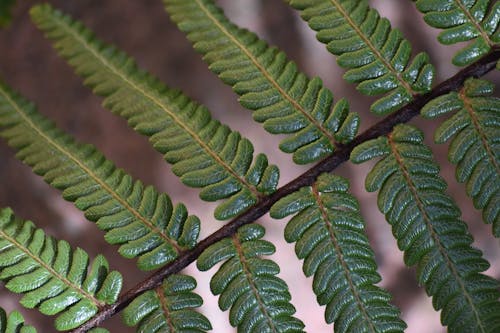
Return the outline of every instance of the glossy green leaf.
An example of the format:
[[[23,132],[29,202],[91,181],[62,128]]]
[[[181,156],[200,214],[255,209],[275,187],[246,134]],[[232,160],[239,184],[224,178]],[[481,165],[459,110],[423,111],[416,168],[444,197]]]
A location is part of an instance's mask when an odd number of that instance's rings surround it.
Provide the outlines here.
[[[472,197],[475,208],[483,210],[483,219],[486,223],[492,224],[494,237],[500,237],[500,115],[500,98],[493,96],[494,84],[488,81],[470,78],[459,93],[453,92],[435,99],[427,104],[421,111],[423,117],[432,119],[443,114],[454,113],[436,129],[434,140],[439,144],[451,140],[448,157],[451,162],[457,165],[456,172],[456,177],[459,182],[466,182],[466,190],[468,195]]]
[[[36,333],[36,329],[31,326],[25,325],[23,316],[17,311],[13,311],[8,316],[5,311],[0,307],[0,333]]]
[[[208,110],[178,91],[170,89],[153,76],[137,68],[135,62],[125,54],[111,46],[106,45],[94,37],[92,33],[79,22],[75,21],[47,5],[39,5],[32,9],[31,14],[38,27],[45,32],[47,37],[52,40],[60,55],[67,60],[77,73],[85,79],[84,83],[93,88],[95,94],[105,97],[104,106],[113,112],[125,118],[134,129],[140,133],[148,136],[155,149],[163,154],[166,161],[173,164],[172,170],[186,185],[201,188],[200,197],[207,202],[228,199],[216,208],[215,217],[221,220],[229,219],[243,212],[253,205],[264,195],[274,192],[278,182],[279,171],[276,166],[267,164],[267,158],[261,154],[253,159],[254,147],[248,140],[212,118]],[[254,168],[258,163],[260,168]]]
[[[55,320],[55,327],[59,330],[68,330],[78,327],[94,316],[102,306],[113,303],[117,300],[122,284],[122,276],[116,271],[109,272],[108,264],[105,258],[100,255],[90,264],[91,268],[88,273],[89,260],[88,255],[79,248],[72,250],[66,241],[55,241],[52,237],[45,235],[41,229],[37,229],[31,221],[24,221],[15,217],[10,209],[2,209],[0,213],[0,279],[10,291],[24,294],[20,303],[28,308],[36,307],[43,313],[49,315],[59,315]]]
[[[140,295],[132,301],[122,313],[124,321],[128,326],[137,326],[136,332],[147,333],[152,333],[161,332],[165,333],[184,332],[205,332],[212,329],[211,325],[207,318],[193,309],[200,307],[203,302],[200,296],[191,291],[196,287],[196,280],[190,276],[182,275],[172,275],[165,279],[161,286]]]
[[[399,311],[389,303],[390,295],[384,290],[375,285],[382,280],[376,270],[377,265],[365,231],[364,222],[360,214],[358,201],[348,191],[349,185],[347,180],[338,176],[327,174],[321,174],[313,186],[304,188],[281,199],[271,208],[270,215],[275,218],[282,218],[289,215],[294,215],[285,227],[285,237],[288,242],[294,242],[297,256],[304,261],[303,268],[306,276],[314,275],[313,290],[320,305],[326,305],[325,318],[328,323],[334,322],[334,332],[403,332],[406,327],[405,323],[398,318]]]
[[[0,136],[6,139],[9,145],[18,150],[17,157],[32,167],[34,172],[43,176],[46,182],[63,191],[64,198],[75,203],[76,207],[83,211],[88,219],[96,222],[98,227],[107,232],[105,238],[109,243],[121,245],[119,249],[120,254],[128,258],[138,258],[138,266],[144,270],[152,270],[174,260],[180,251],[191,248],[196,244],[200,230],[200,223],[197,217],[189,216],[183,204],[173,205],[167,194],[160,194],[152,186],[144,186],[140,181],[136,181],[122,170],[118,169],[93,146],[77,143],[68,135],[59,129],[49,120],[37,112],[34,105],[12,91],[0,82]]]
[[[349,82],[358,84],[357,89],[365,95],[386,95],[371,105],[371,111],[379,115],[391,113],[413,100],[414,95],[428,92],[431,88],[435,74],[434,69],[425,53],[419,53],[410,62],[411,46],[398,29],[392,29],[389,20],[380,17],[376,10],[372,9],[368,6],[368,0],[286,0],[292,7],[300,11],[301,16],[317,34],[318,40],[326,44],[328,51],[337,56],[337,63],[348,70],[343,77]]]
[[[229,318],[231,325],[238,328],[238,332],[252,333],[271,332],[303,332],[304,323],[292,316],[296,310],[290,303],[291,297],[285,282],[276,276],[279,272],[279,266],[269,259],[262,259],[261,256],[273,254],[276,248],[270,243],[261,239],[264,235],[265,231],[262,226],[255,224],[249,224],[240,228],[235,236],[221,240],[207,248],[199,257],[197,263],[198,268],[203,271],[208,270],[218,263],[223,263],[210,281],[211,291],[216,295],[220,295],[219,306],[224,311],[230,309]]]
[[[493,0],[419,0],[415,2],[417,7],[424,15],[424,20],[431,26],[443,30],[438,36],[438,40],[444,44],[453,44],[462,42],[471,41],[469,44],[456,53],[452,60],[453,63],[458,66],[465,66],[477,60],[486,54],[494,47],[500,45],[500,2]]]
[[[385,146],[391,153],[378,161],[367,177],[366,188],[371,191],[378,190],[378,204],[391,226],[399,247],[403,252],[406,265],[416,265],[418,281],[425,286],[426,292],[433,297],[433,305],[436,310],[441,310],[441,323],[447,326],[450,332],[496,332],[500,330],[500,309],[498,281],[482,274],[489,267],[489,263],[483,259],[480,251],[472,247],[472,236],[468,233],[466,224],[459,218],[461,214],[453,199],[445,193],[446,184],[439,175],[439,168],[434,160],[430,149],[423,144],[423,133],[414,127],[406,125],[399,125],[386,137]],[[355,149],[352,160],[356,162],[356,155],[363,155],[362,149],[370,149],[374,141],[369,141]],[[397,165],[397,169],[391,171],[387,177],[382,178],[370,176],[374,174],[388,174],[382,170],[389,166]]]
[[[356,135],[359,125],[359,117],[354,113],[349,113],[348,104],[342,99],[334,106],[332,93],[324,87],[321,80],[317,77],[310,79],[298,70],[296,65],[287,59],[286,55],[276,48],[271,47],[252,32],[238,27],[227,19],[221,9],[209,0],[164,0],[165,7],[173,20],[193,44],[195,49],[202,54],[210,69],[215,73],[240,96],[239,102],[245,107],[253,111],[253,116],[256,121],[261,122],[267,131],[274,134],[289,134],[280,144],[280,149],[287,153],[293,153],[293,159],[298,165],[315,162],[332,153],[336,148],[336,144],[349,142]]]

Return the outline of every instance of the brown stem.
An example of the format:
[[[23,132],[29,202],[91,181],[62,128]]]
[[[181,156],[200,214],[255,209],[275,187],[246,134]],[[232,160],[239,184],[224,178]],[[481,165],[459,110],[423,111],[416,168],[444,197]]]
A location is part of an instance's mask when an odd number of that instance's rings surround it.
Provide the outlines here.
[[[206,238],[200,241],[193,249],[181,252],[176,260],[160,269],[128,291],[120,296],[116,303],[104,307],[90,320],[71,332],[76,333],[86,332],[122,310],[134,299],[142,293],[160,285],[165,278],[180,271],[196,260],[207,247],[227,237],[234,235],[239,227],[253,222],[268,212],[273,204],[287,195],[296,191],[302,187],[312,185],[318,176],[325,172],[330,172],[349,159],[350,154],[355,147],[362,143],[380,136],[389,134],[397,124],[405,123],[417,115],[422,107],[431,100],[437,97],[459,89],[467,78],[474,77],[481,77],[493,69],[500,58],[500,48],[497,47],[476,62],[466,67],[453,76],[441,83],[428,93],[416,96],[412,102],[377,123],[359,135],[349,143],[338,147],[335,152],[301,175],[282,187],[272,194],[262,198],[257,204],[219,229]]]

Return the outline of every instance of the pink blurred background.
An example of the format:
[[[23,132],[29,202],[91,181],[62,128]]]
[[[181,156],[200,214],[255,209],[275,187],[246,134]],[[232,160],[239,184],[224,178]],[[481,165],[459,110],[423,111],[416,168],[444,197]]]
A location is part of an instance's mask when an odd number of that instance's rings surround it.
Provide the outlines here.
[[[174,202],[182,202],[202,220],[202,238],[223,225],[212,217],[213,204],[205,203],[198,198],[198,191],[186,187],[170,172],[169,167],[151,147],[145,138],[136,134],[126,126],[126,122],[100,107],[101,99],[91,93],[56,54],[49,43],[29,20],[28,8],[39,1],[18,0],[10,27],[0,30],[0,78],[37,104],[41,113],[55,120],[57,124],[81,141],[95,144],[110,159],[137,178],[170,194]],[[209,107],[213,115],[253,141],[256,152],[266,152],[271,162],[281,167],[281,186],[299,175],[305,168],[294,165],[290,157],[277,149],[280,138],[269,134],[251,119],[251,113],[238,105],[236,95],[210,72],[184,37],[169,20],[160,0],[85,0],[75,1],[53,0],[49,3],[81,20],[103,40],[116,45],[134,57],[141,66],[159,77],[170,86],[181,89],[193,98]],[[48,233],[86,250],[93,256],[102,252],[110,261],[112,267],[126,273],[124,291],[149,275],[138,270],[133,262],[117,255],[116,248],[105,243],[101,232],[69,203],[62,200],[58,191],[52,189],[14,158],[14,151],[0,141],[0,207],[11,206],[20,217],[33,220]],[[367,111],[373,99],[360,95],[353,86],[345,83],[341,78],[343,71],[297,14],[279,0],[226,0],[218,2],[233,21],[254,31],[271,44],[280,47],[310,76],[321,76],[325,85],[333,91],[336,99],[347,97],[352,110],[358,112],[362,119],[361,131],[379,120]],[[368,232],[383,279],[381,285],[393,294],[393,301],[402,311],[402,316],[409,326],[407,332],[443,332],[438,314],[432,308],[430,300],[416,282],[413,270],[405,267],[388,225],[376,208],[376,195],[364,191],[364,178],[371,165],[356,166],[346,163],[338,169],[337,173],[350,178],[353,191],[360,201]],[[317,305],[310,287],[312,281],[303,277],[300,262],[296,259],[292,245],[286,244],[282,236],[286,221],[271,220],[267,215],[258,221],[267,227],[267,238],[277,245],[278,251],[272,258],[280,264],[282,271],[279,275],[289,284],[298,317],[304,321],[307,332],[332,332],[332,325],[324,324],[323,309]],[[436,31],[426,26],[412,1],[387,0],[371,2],[383,15],[391,19],[393,26],[398,27],[412,43],[415,52],[426,50],[437,68],[437,83],[458,71],[448,60],[457,47],[443,47],[435,39]],[[454,181],[454,167],[446,161],[446,146],[431,146],[442,167],[442,174],[449,182],[449,192],[461,205],[463,216],[476,240],[475,244],[493,265],[487,273],[499,279],[500,275],[498,242],[491,236],[490,227],[482,224],[480,215],[465,195],[464,186]],[[216,269],[200,274],[192,264],[185,271],[196,277],[199,285],[197,291],[206,299],[201,311],[211,320],[214,332],[235,332],[227,323],[227,314],[218,309],[217,300],[209,291],[209,279]],[[0,306],[9,310],[18,309],[42,332],[54,331],[51,321],[34,310],[21,309],[17,303],[19,298],[9,293],[0,284]],[[113,332],[134,332],[122,324],[117,316],[103,325]],[[416,118],[412,123],[425,128],[429,145],[436,124]],[[486,76],[499,84],[499,75],[490,74]]]

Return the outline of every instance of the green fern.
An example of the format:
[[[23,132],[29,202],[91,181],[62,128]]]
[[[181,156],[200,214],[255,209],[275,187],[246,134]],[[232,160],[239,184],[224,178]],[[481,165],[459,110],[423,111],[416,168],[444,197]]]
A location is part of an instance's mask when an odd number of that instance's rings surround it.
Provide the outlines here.
[[[166,333],[183,332],[205,332],[212,329],[211,325],[207,318],[192,309],[201,306],[202,302],[201,297],[191,291],[196,287],[196,282],[192,277],[184,275],[173,275],[165,279],[161,286],[146,292],[139,296],[124,310],[123,315],[124,320],[127,325],[132,326],[138,325],[136,332],[145,333],[151,333],[162,332]]]
[[[452,332],[498,332],[500,328],[500,307],[498,285],[497,281],[481,273],[489,267],[489,263],[481,257],[481,252],[471,247],[472,239],[464,222],[459,219],[460,211],[451,198],[445,194],[446,184],[438,175],[439,167],[433,160],[431,150],[424,145],[422,132],[414,127],[406,125],[398,125],[390,135],[371,140],[356,147],[352,152],[351,159],[355,164],[377,157],[382,157],[369,173],[366,179],[366,190],[371,191],[379,190],[378,199],[379,208],[391,225],[400,249],[404,251],[404,258],[407,265],[417,265],[417,273],[419,282],[425,285],[427,293],[432,296],[434,308],[441,311],[441,321]]]
[[[280,150],[293,154],[293,160],[299,164],[315,162],[334,152],[338,144],[349,142],[356,135],[359,125],[359,116],[355,113],[350,113],[347,101],[342,99],[334,107],[332,93],[322,86],[321,80],[317,77],[311,80],[299,72],[295,64],[287,60],[286,55],[274,47],[270,47],[254,34],[231,23],[224,15],[222,11],[209,0],[164,0],[164,4],[172,19],[193,43],[196,50],[204,55],[203,59],[209,64],[209,68],[215,73],[240,96],[239,101],[245,107],[252,110],[254,120],[261,122],[267,131],[274,134],[290,134],[280,144]]]
[[[36,329],[34,327],[30,326],[24,324],[24,319],[22,315],[18,312],[14,311],[7,316],[6,312],[0,307],[0,333],[36,333]]]
[[[483,219],[486,223],[493,224],[493,233],[496,237],[500,237],[500,222],[499,218],[500,206],[500,144],[499,140],[500,122],[500,99],[492,96],[494,85],[490,82],[483,80],[469,79],[459,92],[453,92],[435,99],[426,105],[421,112],[422,116],[433,119],[444,114],[455,112],[452,116],[440,125],[436,131],[434,140],[438,143],[444,143],[453,137],[449,150],[449,159],[452,163],[457,164],[456,177],[459,182],[467,182],[466,193],[473,198],[475,207],[483,210]]]
[[[347,192],[349,187],[348,181],[338,176],[322,174],[313,186],[304,188],[283,198],[272,207],[270,213],[273,218],[283,218],[289,215],[295,214],[285,229],[285,237],[288,242],[296,242],[295,251],[300,260],[305,258],[303,268],[306,276],[314,275],[313,289],[320,305],[326,305],[325,318],[328,323],[335,322],[334,332],[403,332],[407,325],[398,318],[399,311],[388,303],[391,295],[374,285],[382,280],[376,271],[374,255],[364,232],[364,222],[359,212],[359,204],[355,198]]]
[[[31,308],[37,307],[41,312],[47,315],[59,314],[55,321],[55,327],[59,330],[68,330],[79,326],[84,323],[97,313],[102,306],[116,302],[122,283],[122,276],[116,271],[109,272],[107,260],[102,256],[97,256],[91,265],[91,270],[87,272],[89,261],[88,255],[81,249],[72,250],[67,242],[55,240],[51,237],[45,235],[41,229],[36,229],[33,223],[29,221],[23,221],[15,217],[10,209],[2,209],[0,213],[0,280],[6,282],[5,287],[13,292],[25,294],[20,302],[26,307]]]
[[[463,66],[472,63],[487,53],[495,46],[500,46],[500,2],[487,0],[416,0],[416,6],[424,14],[424,20],[432,27],[443,29],[443,31],[439,34],[438,39],[442,44],[453,44],[472,40],[473,41],[456,53],[452,60],[453,64],[459,66]]]
[[[196,244],[200,229],[200,223],[197,217],[188,215],[184,204],[179,204],[174,207],[169,197],[165,194],[160,194],[151,186],[145,187],[140,181],[133,181],[132,177],[116,167],[91,145],[84,145],[74,142],[72,138],[60,130],[50,121],[38,113],[33,104],[13,92],[0,82],[0,135],[8,141],[9,145],[18,150],[17,157],[32,167],[34,172],[43,176],[46,182],[63,191],[62,195],[67,200],[73,201],[76,207],[85,212],[85,216],[92,221],[96,221],[99,228],[106,231],[105,240],[111,244],[120,244],[119,253],[128,258],[138,258],[138,266],[144,270],[152,270],[174,260],[182,250],[191,248]]]
[[[172,171],[188,186],[203,188],[199,195],[205,201],[227,200],[218,206],[215,212],[216,219],[225,220],[231,218],[241,213],[257,202],[262,196],[274,192],[278,182],[279,170],[275,165],[268,165],[267,157],[261,153],[253,160],[253,146],[251,142],[219,122],[212,119],[207,109],[193,102],[179,91],[171,90],[146,72],[139,70],[133,60],[113,47],[105,45],[80,23],[73,20],[47,5],[33,7],[31,14],[38,27],[44,31],[48,38],[52,39],[57,50],[75,69],[78,74],[85,78],[85,84],[93,88],[95,93],[105,97],[104,106],[127,119],[130,125],[140,133],[149,136],[156,150],[164,154],[165,160],[173,165]]]
[[[213,293],[220,296],[219,301],[219,306],[224,312],[230,308],[229,318],[231,325],[238,328],[238,332],[258,333],[279,332],[303,332],[304,323],[292,316],[295,312],[295,308],[289,302],[291,298],[286,283],[275,275],[279,273],[279,265],[268,259],[261,259],[260,256],[273,254],[276,250],[273,244],[261,239],[266,231],[262,226],[255,224],[249,224],[240,228],[235,236],[225,239],[212,245],[203,252],[198,259],[197,264],[198,269],[205,271],[219,263],[223,262],[219,269],[211,279],[210,286]]]
[[[372,9],[368,6],[368,0],[287,0],[291,6],[300,11],[301,16],[317,34],[318,40],[326,44],[328,51],[337,56],[337,61],[340,66],[348,69],[344,76],[347,81],[353,83],[358,83],[357,89],[364,94],[371,95],[388,94],[372,104],[371,109],[375,114],[381,115],[393,112],[414,99],[415,95],[428,92],[431,88],[435,74],[434,68],[429,62],[428,54],[420,53],[410,62],[411,46],[398,29],[392,29],[389,20],[380,17],[376,10]]]

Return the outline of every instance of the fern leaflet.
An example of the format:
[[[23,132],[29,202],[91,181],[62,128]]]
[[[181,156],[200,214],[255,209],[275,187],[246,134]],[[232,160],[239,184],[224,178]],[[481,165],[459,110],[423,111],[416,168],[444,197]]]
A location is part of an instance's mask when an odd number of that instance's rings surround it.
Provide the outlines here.
[[[95,258],[91,265],[91,270],[87,272],[89,261],[87,253],[80,249],[72,250],[67,242],[54,240],[51,236],[46,236],[41,229],[37,229],[31,221],[23,221],[15,217],[10,209],[2,209],[0,213],[0,280],[6,282],[5,287],[11,291],[25,294],[20,302],[24,306],[30,308],[37,307],[43,314],[50,315],[59,314],[55,321],[55,327],[59,330],[67,330],[78,327],[94,316],[101,307],[115,302],[121,289],[122,283],[122,276],[116,271],[109,272],[108,264],[105,258],[101,255]]]
[[[381,115],[391,113],[414,99],[414,95],[428,92],[431,88],[434,77],[434,68],[429,62],[428,55],[424,53],[419,53],[410,64],[411,46],[398,29],[392,29],[389,21],[385,18],[381,18],[376,10],[369,8],[367,0],[287,0],[292,7],[300,11],[302,17],[317,34],[318,40],[326,44],[328,51],[337,56],[337,61],[340,66],[348,69],[344,76],[349,83],[358,83],[357,89],[364,94],[371,95],[388,94],[371,105],[372,112]]]
[[[311,80],[297,70],[297,66],[288,60],[283,52],[269,46],[254,34],[231,23],[224,15],[222,11],[209,0],[164,0],[165,5],[172,18],[193,43],[196,50],[204,55],[204,60],[209,64],[209,68],[234,90],[240,97],[239,101],[245,107],[254,111],[252,116],[256,121],[261,122],[267,131],[274,134],[280,133],[291,135],[280,142],[280,150],[293,154],[293,160],[299,164],[315,162],[333,152],[337,144],[349,142],[356,135],[359,125],[359,118],[357,114],[349,112],[347,100],[340,100],[334,107],[332,93],[322,85],[321,80],[317,77]]]
[[[254,149],[250,141],[213,119],[206,108],[197,104],[178,91],[171,90],[151,75],[138,69],[134,61],[122,52],[97,40],[81,23],[74,21],[48,5],[40,5],[31,9],[32,16],[37,25],[54,43],[57,50],[75,69],[78,74],[85,78],[85,84],[93,88],[96,94],[105,97],[104,106],[128,120],[129,124],[140,133],[149,136],[156,150],[164,154],[165,160],[173,165],[172,171],[188,186],[203,188],[199,194],[202,199],[208,201],[227,199],[215,209],[215,217],[223,221],[241,213],[257,202],[261,197],[274,191],[278,183],[279,173],[277,166],[269,165],[266,155],[260,154],[254,160],[253,155]]]
[[[289,302],[291,298],[286,283],[275,275],[279,273],[279,266],[271,260],[259,258],[260,256],[269,255],[275,252],[274,245],[262,239],[266,230],[261,226],[256,224],[242,226],[234,237],[224,239],[212,245],[205,250],[198,259],[197,264],[198,268],[203,271],[208,270],[218,263],[223,262],[216,274],[212,278],[210,284],[212,292],[216,295],[220,295],[219,302],[219,307],[224,311],[231,308],[229,316],[231,325],[238,328],[238,332],[252,333],[303,332],[304,323],[292,316],[296,310]]]
[[[24,324],[24,319],[22,315],[18,311],[14,311],[7,315],[4,309],[0,308],[0,333],[36,333],[36,329],[34,327],[30,326]]]
[[[151,333],[162,332],[166,333],[183,332],[205,332],[212,329],[210,323],[207,318],[193,309],[202,305],[202,300],[200,296],[191,291],[196,287],[196,282],[192,277],[184,275],[172,275],[165,279],[161,286],[146,292],[135,298],[129,306],[124,310],[123,315],[124,320],[127,325],[132,326],[138,325],[136,332],[143,333]]]
[[[167,194],[160,194],[151,186],[146,187],[139,181],[134,181],[131,176],[116,167],[92,146],[77,143],[68,135],[60,130],[50,121],[36,111],[35,106],[0,83],[0,136],[4,137],[12,147],[18,150],[17,157],[32,167],[35,173],[43,176],[46,182],[63,191],[63,198],[74,202],[76,207],[85,212],[85,216],[92,221],[96,221],[99,228],[106,231],[105,240],[111,244],[120,244],[119,253],[128,258],[138,258],[138,266],[144,270],[152,270],[174,260],[182,250],[191,248],[196,244],[200,229],[200,223],[197,217],[188,215],[184,204],[173,206]]]
[[[499,134],[500,128],[500,99],[493,96],[494,84],[484,80],[469,79],[459,92],[453,92],[435,99],[427,104],[421,111],[422,116],[429,118],[434,118],[447,113],[455,112],[451,117],[442,123],[436,131],[434,140],[438,143],[443,143],[453,137],[449,149],[449,159],[452,163],[457,164],[456,177],[459,182],[467,182],[466,192],[473,198],[474,207],[483,210],[483,219],[486,223],[493,224],[493,233],[496,237],[500,237],[500,222],[499,218],[500,206],[500,138]]]
[[[326,306],[325,317],[328,323],[335,322],[334,332],[403,332],[407,325],[398,318],[399,311],[389,303],[390,294],[374,285],[382,280],[376,270],[375,258],[364,231],[364,222],[359,212],[359,204],[355,198],[347,192],[349,187],[348,181],[338,176],[323,173],[313,186],[304,188],[283,198],[272,207],[270,213],[273,218],[281,218],[295,214],[285,228],[285,237],[288,242],[296,242],[295,249],[297,256],[304,261],[303,268],[306,276],[314,275],[313,288],[319,303]]]
[[[407,265],[417,265],[417,273],[419,282],[425,285],[427,293],[433,297],[433,305],[436,310],[441,309],[441,322],[449,328],[450,332],[497,332],[500,328],[500,309],[498,285],[497,281],[481,273],[489,267],[488,262],[481,257],[481,252],[471,247],[472,239],[464,222],[459,219],[460,211],[451,198],[445,194],[446,183],[438,175],[439,167],[433,160],[431,150],[423,144],[423,133],[414,127],[406,125],[397,125],[391,134],[364,143],[355,148],[350,156],[353,163],[360,163],[378,156],[383,156],[366,177],[366,190],[371,191],[379,190],[378,199],[379,208],[391,225],[400,249],[404,251],[404,258]]]
[[[490,0],[416,0],[416,7],[424,14],[424,20],[431,26],[436,28],[445,29],[439,34],[438,39],[442,44],[452,44],[473,40],[470,44],[463,48],[455,54],[452,60],[453,64],[460,66],[465,66],[477,60],[486,54],[495,46],[500,46],[500,2],[494,1],[492,5]]]

